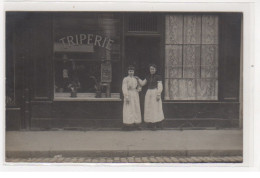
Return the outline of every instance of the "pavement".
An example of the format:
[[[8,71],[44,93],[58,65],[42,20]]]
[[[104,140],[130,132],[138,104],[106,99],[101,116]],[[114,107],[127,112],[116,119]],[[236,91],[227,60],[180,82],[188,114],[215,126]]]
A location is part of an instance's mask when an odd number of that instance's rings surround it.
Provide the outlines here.
[[[120,131],[122,130],[99,131],[95,130],[91,131],[66,131],[63,130],[59,131],[6,131],[6,162],[92,162],[90,163],[99,162],[148,162],[152,163],[165,162],[243,162],[243,137],[242,130],[162,130],[152,131],[148,130],[136,131]]]

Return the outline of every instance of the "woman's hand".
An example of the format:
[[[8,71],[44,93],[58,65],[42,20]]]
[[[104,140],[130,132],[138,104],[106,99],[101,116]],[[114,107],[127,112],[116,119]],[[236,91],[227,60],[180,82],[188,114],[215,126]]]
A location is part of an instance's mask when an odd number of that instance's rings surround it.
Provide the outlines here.
[[[160,95],[157,95],[156,98],[157,101],[160,101],[161,97]]]
[[[140,86],[138,86],[137,89],[138,92],[141,92],[142,91],[142,87]]]
[[[127,97],[125,98],[126,104],[129,104],[130,102],[129,98]]]

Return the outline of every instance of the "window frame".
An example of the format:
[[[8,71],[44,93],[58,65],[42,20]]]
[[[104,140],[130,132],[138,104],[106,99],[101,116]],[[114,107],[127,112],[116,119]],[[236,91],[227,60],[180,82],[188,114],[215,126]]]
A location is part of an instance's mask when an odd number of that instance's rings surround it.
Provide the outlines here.
[[[163,35],[162,48],[163,63],[162,64],[163,68],[162,72],[163,80],[163,84],[164,88],[162,94],[162,99],[163,103],[221,103],[221,88],[220,86],[222,82],[220,76],[220,71],[221,73],[220,66],[221,60],[220,56],[221,36],[220,38],[221,31],[220,33],[221,27],[220,28],[221,20],[221,13],[203,13],[197,12],[199,13],[193,12],[181,13],[175,12],[177,13],[168,13],[164,14],[163,24],[162,37]],[[182,99],[184,100],[174,99],[165,99],[165,79],[166,79],[165,75],[166,67],[165,69],[166,59],[166,23],[165,25],[167,15],[182,15],[184,21],[184,16],[187,15],[200,15],[202,19],[203,14],[204,15],[216,15],[218,18],[218,38],[218,42],[217,46],[218,48],[217,53],[218,55],[217,66],[216,70],[218,71],[217,73],[217,77],[216,79],[218,80],[217,87],[218,91],[217,92],[217,99],[215,100],[203,100],[199,99],[191,100]],[[185,43],[183,38],[183,43],[177,45],[181,45],[182,47],[185,45],[190,45]],[[195,44],[200,46],[201,49],[202,47],[202,39],[200,43],[201,44]],[[201,65],[200,67],[200,74],[201,72]],[[183,55],[182,57],[182,63],[183,61]],[[184,33],[184,29],[182,29],[183,31]],[[200,56],[200,60],[201,62],[201,58]],[[183,69],[183,64],[182,67]]]
[[[122,101],[121,93],[120,91],[115,93],[110,90],[111,97],[105,97],[97,98],[94,96],[96,92],[92,92],[84,93],[80,92],[76,93],[80,96],[85,95],[92,95],[92,97],[78,97],[74,98],[69,96],[61,97],[63,96],[58,96],[56,95],[60,93],[55,91],[55,72],[56,72],[54,63],[59,60],[55,57],[54,45],[55,41],[55,29],[54,27],[55,19],[58,16],[65,14],[65,15],[74,14],[76,13],[68,12],[64,12],[60,13],[54,13],[52,17],[52,33],[53,31],[52,39],[52,45],[53,43],[52,50],[53,48],[52,59],[53,77],[53,100],[56,101]],[[96,16],[102,14],[114,14],[118,16],[118,20],[119,26],[118,24],[119,37],[118,44],[120,45],[119,49],[118,58],[117,60],[111,59],[110,61],[112,66],[114,62],[116,65],[121,66],[122,64],[122,24],[123,24],[121,15],[123,14],[112,12],[90,12],[88,13],[87,14],[89,16]],[[101,67],[102,60],[98,61],[94,59],[89,60],[81,59],[77,59],[73,61],[92,62],[96,62],[100,64]],[[86,15],[86,14],[87,13],[78,12],[77,15]],[[63,92],[64,95],[70,95],[70,92]],[[103,97],[105,93],[102,93]],[[113,72],[113,67],[112,69],[112,74]],[[101,70],[100,72],[99,70],[100,74],[101,76]],[[112,79],[113,81],[113,76]]]

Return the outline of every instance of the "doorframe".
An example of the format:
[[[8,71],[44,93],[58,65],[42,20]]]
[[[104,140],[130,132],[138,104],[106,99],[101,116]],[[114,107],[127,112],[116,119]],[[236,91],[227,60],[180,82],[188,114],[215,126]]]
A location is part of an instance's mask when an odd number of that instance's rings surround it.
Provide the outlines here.
[[[123,16],[122,21],[122,38],[121,43],[122,41],[122,46],[121,50],[122,50],[121,54],[122,60],[122,80],[123,80],[125,72],[126,52],[125,45],[126,47],[126,37],[148,37],[155,38],[153,37],[159,38],[159,43],[160,49],[159,49],[160,73],[163,79],[164,79],[165,67],[164,69],[165,59],[165,34],[165,14],[157,12],[153,12],[157,14],[157,19],[158,31],[156,32],[150,33],[152,32],[133,32],[129,33],[127,30],[128,24],[128,17],[130,13],[125,13],[121,16]],[[164,90],[162,93],[162,99],[164,102]]]

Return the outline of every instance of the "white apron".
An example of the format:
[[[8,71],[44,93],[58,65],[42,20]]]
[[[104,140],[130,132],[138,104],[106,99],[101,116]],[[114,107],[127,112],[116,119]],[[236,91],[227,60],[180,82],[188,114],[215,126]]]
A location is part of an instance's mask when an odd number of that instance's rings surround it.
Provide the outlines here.
[[[164,120],[164,114],[162,108],[162,100],[157,101],[156,97],[157,97],[158,92],[157,88],[153,89],[148,89],[145,96],[144,114],[144,121],[150,123],[154,123],[159,122],[163,120]]]

